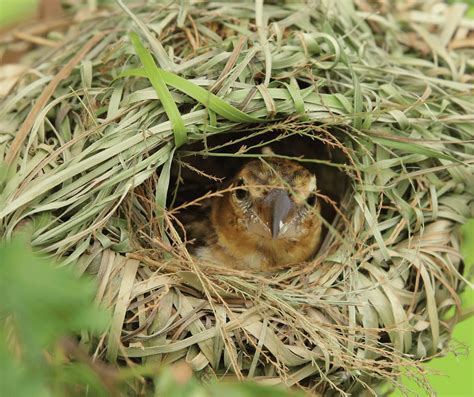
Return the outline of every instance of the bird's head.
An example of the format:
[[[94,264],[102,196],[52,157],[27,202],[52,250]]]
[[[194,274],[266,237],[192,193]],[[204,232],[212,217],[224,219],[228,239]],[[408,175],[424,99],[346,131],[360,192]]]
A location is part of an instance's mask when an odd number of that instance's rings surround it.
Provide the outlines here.
[[[233,187],[223,198],[226,202],[226,206],[235,220],[249,233],[260,239],[271,240],[287,239],[296,240],[303,234],[308,232],[308,226],[319,208],[316,193],[316,177],[307,169],[295,161],[273,158],[264,160],[253,160],[245,164],[235,177],[231,186]]]

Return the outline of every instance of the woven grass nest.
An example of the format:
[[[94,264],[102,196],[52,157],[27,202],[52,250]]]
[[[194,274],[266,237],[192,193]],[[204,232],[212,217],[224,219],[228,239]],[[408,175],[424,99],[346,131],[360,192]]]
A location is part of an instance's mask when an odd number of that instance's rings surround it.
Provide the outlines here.
[[[136,362],[173,363],[184,359],[201,378],[246,377],[270,384],[299,385],[319,395],[359,395],[389,381],[397,387],[400,374],[408,374],[426,385],[422,362],[447,352],[452,329],[462,316],[459,293],[465,285],[457,228],[472,216],[474,191],[474,53],[458,42],[469,39],[472,22],[463,19],[458,5],[395,2],[378,4],[348,1],[207,3],[137,4],[106,9],[71,26],[58,48],[34,53],[34,63],[0,104],[0,152],[6,167],[0,198],[1,234],[7,239],[20,229],[30,231],[32,245],[60,262],[97,278],[97,302],[113,309],[110,331],[98,340],[84,333],[81,340],[95,357],[130,365]],[[276,155],[299,161],[318,175],[320,194],[325,204],[325,233],[321,248],[311,261],[269,273],[243,272],[202,263],[187,252],[178,215],[199,203],[199,197],[217,191],[220,178],[230,177],[248,158],[265,158],[268,145]]]

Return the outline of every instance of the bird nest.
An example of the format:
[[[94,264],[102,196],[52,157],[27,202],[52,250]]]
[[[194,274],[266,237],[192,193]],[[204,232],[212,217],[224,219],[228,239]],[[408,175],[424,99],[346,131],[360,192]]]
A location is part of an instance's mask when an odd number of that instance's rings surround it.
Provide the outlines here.
[[[365,1],[257,3],[138,4],[103,10],[72,25],[56,49],[35,53],[35,61],[0,105],[0,150],[6,166],[0,208],[3,236],[7,238],[20,229],[30,231],[32,246],[97,279],[97,302],[113,309],[110,330],[99,340],[82,335],[93,356],[122,363],[173,363],[184,359],[203,379],[235,376],[273,384],[299,385],[320,394],[359,394],[387,381],[397,386],[401,373],[423,380],[422,362],[447,352],[451,332],[460,316],[460,291],[465,283],[456,230],[472,214],[474,145],[473,51],[451,43],[472,37],[459,9],[440,4],[426,11],[421,4],[382,3],[379,14]],[[247,159],[268,156],[285,157],[299,162],[317,175],[324,227],[322,243],[317,253],[306,262],[265,272],[243,271],[204,262],[189,254],[183,214],[219,192],[221,179],[231,177]]]

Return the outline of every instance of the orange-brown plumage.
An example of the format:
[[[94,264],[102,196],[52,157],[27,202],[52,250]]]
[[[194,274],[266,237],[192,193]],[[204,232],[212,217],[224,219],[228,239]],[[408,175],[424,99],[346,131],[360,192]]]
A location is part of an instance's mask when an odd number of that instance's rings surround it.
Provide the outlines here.
[[[269,160],[253,160],[244,165],[233,179],[229,189],[220,197],[213,199],[211,206],[210,224],[202,223],[202,232],[208,236],[200,239],[206,241],[205,245],[196,249],[196,257],[230,268],[256,270],[270,270],[278,266],[295,264],[309,259],[315,252],[320,242],[321,226],[320,206],[316,199],[316,177],[297,162],[283,159],[273,158]]]

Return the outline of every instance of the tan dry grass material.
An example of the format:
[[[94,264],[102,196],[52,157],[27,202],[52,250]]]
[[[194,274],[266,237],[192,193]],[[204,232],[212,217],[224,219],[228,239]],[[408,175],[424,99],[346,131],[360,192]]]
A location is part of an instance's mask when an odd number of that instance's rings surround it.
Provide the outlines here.
[[[94,36],[91,40],[87,42],[83,49],[76,54],[59,72],[51,81],[42,93],[35,104],[32,108],[28,116],[22,125],[20,129],[15,135],[14,139],[4,160],[5,164],[9,166],[15,158],[19,150],[32,127],[39,111],[45,107],[45,105],[50,99],[60,82],[69,76],[71,72],[81,61],[92,48],[105,36],[106,32],[102,32]]]
[[[406,373],[424,382],[423,361],[449,351],[450,332],[462,316],[459,292],[465,285],[456,227],[472,217],[474,145],[473,50],[451,43],[470,38],[472,27],[458,8],[416,6],[406,10],[404,2],[387,3],[378,15],[363,1],[328,2],[281,4],[237,3],[204,2],[179,5],[121,5],[128,11],[106,10],[72,29],[54,51],[42,54],[0,106],[0,157],[11,166],[2,176],[0,199],[1,228],[4,239],[28,225],[33,245],[82,272],[94,274],[98,281],[97,302],[114,309],[110,332],[98,341],[85,338],[95,356],[115,361],[172,363],[183,359],[204,378],[228,376],[251,377],[265,383],[296,385],[325,394],[358,394],[386,380],[398,386],[398,376]],[[325,221],[328,231],[318,256],[309,262],[270,274],[251,274],[199,263],[186,252],[176,212],[184,209],[182,176],[189,182],[224,176],[209,172],[252,157],[264,158],[262,147],[287,148],[274,153],[297,160],[320,172],[331,184],[331,175],[348,175],[352,186],[346,195],[322,191],[336,217]],[[147,78],[156,66],[142,66],[128,32],[139,31],[141,44],[155,57],[170,94],[180,114],[173,116],[162,104]],[[176,132],[167,117],[181,117],[189,145],[174,149]],[[57,76],[67,63],[73,67],[60,81]],[[104,37],[81,53],[99,31]],[[328,156],[310,155],[319,148]],[[440,23],[451,15],[448,25]]]

